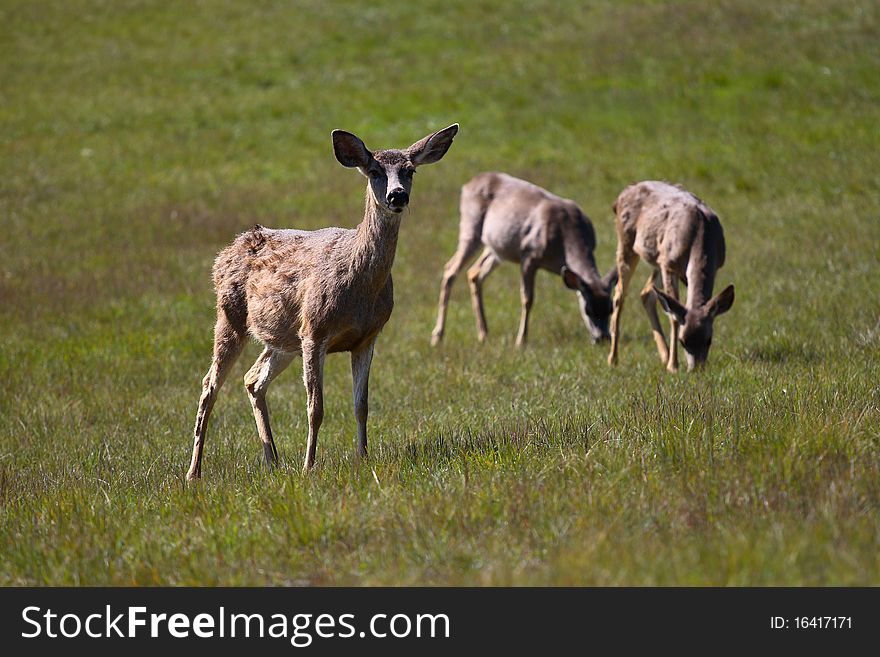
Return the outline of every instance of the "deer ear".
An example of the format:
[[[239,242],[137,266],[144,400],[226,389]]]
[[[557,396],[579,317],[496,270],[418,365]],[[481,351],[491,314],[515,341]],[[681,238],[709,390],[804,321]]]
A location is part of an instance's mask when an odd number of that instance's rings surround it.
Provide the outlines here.
[[[409,147],[406,152],[412,162],[416,166],[434,163],[440,160],[448,150],[451,145],[453,140],[460,126],[456,123],[451,125],[420,140]]]
[[[582,281],[579,276],[567,267],[564,264],[561,270],[561,274],[563,281],[567,288],[577,291],[581,291]]]
[[[654,291],[657,296],[658,300],[666,313],[672,318],[683,324],[688,310],[677,300],[659,289],[655,286],[652,286]]]
[[[619,275],[616,265],[610,269],[602,279],[602,282],[609,295],[611,294],[618,281]]]
[[[718,316],[728,311],[732,306],[735,300],[734,291],[734,286],[731,284],[707,303],[707,311],[713,316]]]
[[[356,167],[365,168],[369,163],[372,156],[362,140],[352,133],[342,130],[334,130],[332,133],[332,140],[334,149],[334,153],[337,159],[343,166],[351,168]]]

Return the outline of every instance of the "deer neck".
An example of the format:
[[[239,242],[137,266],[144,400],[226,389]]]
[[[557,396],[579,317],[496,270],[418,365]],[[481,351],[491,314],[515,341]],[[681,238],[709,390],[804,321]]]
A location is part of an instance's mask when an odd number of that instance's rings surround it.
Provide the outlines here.
[[[687,300],[686,305],[688,309],[701,307],[711,298],[717,267],[716,246],[709,231],[704,226],[699,228],[690,252],[686,274],[687,278]]]
[[[350,264],[350,271],[372,291],[377,292],[383,288],[390,274],[396,251],[397,240],[402,213],[391,213],[378,206],[368,187],[366,195],[364,220],[356,227],[355,243]]]
[[[583,248],[581,241],[577,239],[567,239],[564,241],[565,247],[565,253],[564,258],[566,266],[568,267],[584,281],[590,286],[594,293],[599,294],[603,291],[603,287],[596,263],[592,253]]]

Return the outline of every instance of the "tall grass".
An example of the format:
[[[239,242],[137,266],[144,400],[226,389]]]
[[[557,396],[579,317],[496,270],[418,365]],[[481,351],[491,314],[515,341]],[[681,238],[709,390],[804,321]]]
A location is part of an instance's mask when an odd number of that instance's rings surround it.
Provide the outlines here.
[[[470,2],[300,2],[4,2],[0,10],[0,584],[879,584],[880,524],[880,156],[880,12],[873,2]],[[354,226],[361,216],[363,180],[333,159],[328,133],[338,127],[357,132],[372,148],[402,146],[455,120],[463,127],[445,160],[417,175],[394,266],[396,308],[378,343],[371,384],[371,460],[355,462],[348,358],[328,358],[325,386],[327,408],[314,475],[299,475],[307,427],[298,363],[273,384],[269,402],[283,465],[272,475],[262,469],[252,416],[239,382],[259,349],[250,345],[223,390],[209,428],[202,483],[184,485],[200,381],[209,364],[214,312],[209,268],[217,249],[253,223],[294,227]],[[502,265],[485,286],[490,342],[477,345],[465,284],[455,286],[443,347],[428,346],[442,265],[456,247],[458,188],[473,174],[502,169],[577,200],[596,224],[600,269],[610,267],[614,249],[612,201],[625,184],[650,177],[681,182],[719,211],[729,252],[717,286],[737,284],[737,304],[718,321],[709,370],[697,376],[664,374],[635,296],[625,309],[620,367],[607,368],[604,350],[590,345],[573,297],[556,276],[540,275],[527,350],[512,348],[519,309],[517,268]]]

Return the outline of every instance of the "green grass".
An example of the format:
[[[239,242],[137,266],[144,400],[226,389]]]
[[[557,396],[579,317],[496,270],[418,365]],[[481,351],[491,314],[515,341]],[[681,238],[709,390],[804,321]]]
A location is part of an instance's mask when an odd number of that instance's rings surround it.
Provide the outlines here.
[[[470,2],[6,2],[0,11],[0,584],[563,584],[880,585],[880,219],[880,12],[875,2]],[[251,344],[221,394],[209,428],[202,483],[185,485],[199,385],[210,359],[214,306],[209,267],[217,250],[252,223],[288,227],[354,226],[362,214],[363,180],[333,159],[328,133],[338,127],[357,132],[372,148],[402,146],[456,120],[462,128],[445,161],[418,174],[394,269],[396,308],[379,341],[371,379],[371,461],[355,462],[348,358],[329,357],[325,383],[327,410],[313,475],[299,474],[307,429],[299,363],[274,384],[269,399],[282,465],[273,475],[265,472],[241,378],[259,351]],[[634,294],[624,314],[621,365],[607,368],[604,349],[590,345],[573,297],[556,277],[539,275],[528,349],[519,353],[512,344],[519,313],[517,267],[503,265],[486,285],[490,343],[478,347],[465,284],[454,289],[444,346],[429,347],[440,274],[456,243],[458,189],[473,173],[500,168],[578,200],[597,226],[599,267],[610,267],[614,249],[612,201],[625,184],[650,177],[682,182],[720,213],[729,255],[715,288],[735,282],[737,303],[718,323],[708,371],[695,376],[664,374]]]

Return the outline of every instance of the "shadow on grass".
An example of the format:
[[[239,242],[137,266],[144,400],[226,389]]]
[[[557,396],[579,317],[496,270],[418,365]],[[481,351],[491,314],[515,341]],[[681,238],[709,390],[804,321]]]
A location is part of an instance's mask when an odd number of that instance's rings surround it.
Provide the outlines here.
[[[801,364],[812,364],[820,361],[820,351],[806,344],[791,344],[778,342],[755,346],[746,353],[745,361],[755,363],[782,364],[794,363]]]
[[[599,430],[597,421],[581,417],[565,416],[549,420],[543,419],[505,423],[485,427],[478,430],[462,429],[436,435],[428,440],[411,440],[404,444],[392,448],[388,458],[395,460],[401,459],[413,464],[447,462],[478,455],[483,459],[502,458],[507,459],[514,455],[522,455],[527,451],[538,452],[579,445],[587,452],[591,445],[605,438]]]

